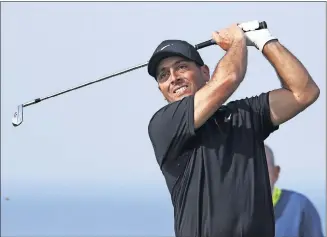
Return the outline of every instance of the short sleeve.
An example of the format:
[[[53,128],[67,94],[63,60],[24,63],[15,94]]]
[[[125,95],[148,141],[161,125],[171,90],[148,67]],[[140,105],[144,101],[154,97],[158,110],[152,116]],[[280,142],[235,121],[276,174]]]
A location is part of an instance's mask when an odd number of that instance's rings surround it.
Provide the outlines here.
[[[314,206],[311,201],[307,200],[306,200],[303,211],[302,215],[301,226],[301,236],[304,237],[323,237],[321,222],[319,215],[315,207]]]
[[[178,157],[185,144],[195,135],[194,118],[194,95],[183,98],[182,100],[171,103],[167,105],[155,113],[151,119],[148,126],[148,132],[155,154],[157,160],[161,168],[166,159],[173,159]]]
[[[251,116],[252,121],[252,125],[255,131],[263,141],[267,138],[270,134],[279,129],[279,126],[275,126],[272,122],[270,113],[269,96],[269,92],[265,93],[263,93],[258,96],[251,97],[246,99],[242,100],[243,106],[245,110],[249,110],[249,112]]]

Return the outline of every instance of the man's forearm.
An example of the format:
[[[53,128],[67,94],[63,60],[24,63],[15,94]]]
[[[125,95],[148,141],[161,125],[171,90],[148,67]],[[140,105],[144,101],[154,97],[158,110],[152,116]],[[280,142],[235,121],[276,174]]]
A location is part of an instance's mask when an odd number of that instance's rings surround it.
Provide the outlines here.
[[[234,43],[217,65],[212,76],[211,81],[213,83],[214,83],[225,80],[232,77],[233,78],[238,82],[240,83],[244,78],[246,72],[247,66],[247,61],[248,51],[247,49],[245,40],[243,41]]]
[[[316,84],[312,79],[309,73],[300,61],[290,52],[282,45],[277,41],[271,41],[264,46],[263,51],[264,56],[266,57],[275,69],[281,81],[282,86],[286,89],[290,90],[299,100],[305,101],[310,100],[314,100],[318,97],[319,93],[319,89]]]
[[[204,86],[195,94],[194,105],[194,114],[195,128],[199,128],[203,123],[209,119],[212,115],[222,104],[226,102],[229,97],[233,94],[243,80],[246,71],[247,63],[247,51],[245,39],[232,45],[218,64],[215,70],[211,79],[208,83]]]

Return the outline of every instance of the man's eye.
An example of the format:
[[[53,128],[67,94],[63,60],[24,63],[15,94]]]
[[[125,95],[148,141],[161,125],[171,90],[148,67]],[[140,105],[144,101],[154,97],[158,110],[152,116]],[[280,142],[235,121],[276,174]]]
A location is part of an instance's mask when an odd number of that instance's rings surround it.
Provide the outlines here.
[[[166,78],[168,74],[165,72],[164,72],[159,75],[159,79],[162,80]]]
[[[187,65],[183,64],[181,64],[177,67],[180,69],[186,69],[187,67]]]
[[[167,73],[161,73],[160,76],[160,78],[164,78],[166,74]]]

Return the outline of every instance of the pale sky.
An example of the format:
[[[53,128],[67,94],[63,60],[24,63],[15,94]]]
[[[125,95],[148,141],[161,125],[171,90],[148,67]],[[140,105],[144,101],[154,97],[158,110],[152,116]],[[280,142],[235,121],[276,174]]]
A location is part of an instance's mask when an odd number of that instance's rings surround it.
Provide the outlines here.
[[[212,31],[218,30],[233,23],[254,20],[266,20],[273,35],[303,62],[322,91],[316,103],[292,120],[285,124],[265,141],[275,151],[276,161],[282,169],[278,186],[301,192],[308,196],[319,209],[320,216],[325,219],[326,136],[326,26],[325,3],[289,3],[229,2],[149,3],[145,2],[107,3],[1,3],[1,207],[1,220],[7,227],[1,230],[2,235],[34,234],[79,234],[80,219],[74,218],[76,228],[57,230],[43,215],[51,215],[50,211],[37,216],[30,210],[18,208],[15,199],[32,198],[47,199],[88,197],[108,199],[122,197],[120,206],[129,200],[164,200],[164,206],[159,207],[160,203],[152,204],[151,209],[157,207],[155,214],[169,221],[163,230],[159,224],[152,234],[161,235],[172,233],[172,209],[166,184],[156,162],[148,135],[147,125],[153,113],[166,104],[154,81],[143,68],[41,103],[24,109],[24,123],[15,129],[11,124],[11,119],[17,105],[142,63],[146,62],[160,42],[167,39],[180,39],[196,44],[210,39]],[[277,88],[280,84],[272,67],[257,49],[251,48],[249,52],[249,62],[246,78],[230,100],[252,96]],[[212,71],[224,52],[217,45],[199,50],[202,58]],[[46,233],[38,229],[36,221],[23,228],[18,220],[22,214],[13,210],[25,210],[25,214],[32,220],[43,220],[48,227]],[[113,226],[103,221],[103,234],[108,235],[115,233],[123,235],[127,232],[122,229],[113,230]],[[154,221],[151,215],[142,215],[142,211],[133,211],[136,204],[129,204],[129,212],[146,221]],[[117,209],[106,211],[113,217],[123,210]],[[64,210],[56,217],[63,218],[68,215]],[[101,227],[87,229],[91,234]],[[139,232],[147,234],[145,224]],[[91,217],[86,223],[100,221]],[[6,195],[12,199],[3,203]],[[54,201],[52,208],[60,204]],[[124,225],[133,225],[125,220]]]

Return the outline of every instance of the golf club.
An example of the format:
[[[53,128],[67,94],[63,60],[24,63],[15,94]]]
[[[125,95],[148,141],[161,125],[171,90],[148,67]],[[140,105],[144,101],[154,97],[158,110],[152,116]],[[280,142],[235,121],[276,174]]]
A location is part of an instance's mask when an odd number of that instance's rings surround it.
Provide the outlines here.
[[[33,105],[45,100],[73,91],[101,81],[103,81],[116,76],[121,75],[146,66],[148,65],[148,62],[129,68],[118,72],[117,72],[105,77],[92,81],[67,89],[51,95],[41,98],[37,98],[33,100],[20,105],[17,108],[12,119],[12,123],[14,127],[16,127],[20,125],[23,121],[23,108],[28,106]],[[248,24],[246,29],[243,28],[243,31],[251,31],[256,30],[263,29],[267,28],[267,25],[265,21],[260,22],[258,21],[252,21]],[[212,39],[211,39],[198,44],[194,46],[197,50],[216,44],[214,40]]]

